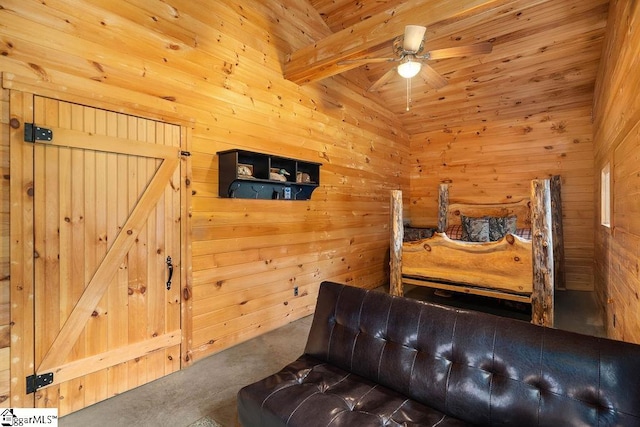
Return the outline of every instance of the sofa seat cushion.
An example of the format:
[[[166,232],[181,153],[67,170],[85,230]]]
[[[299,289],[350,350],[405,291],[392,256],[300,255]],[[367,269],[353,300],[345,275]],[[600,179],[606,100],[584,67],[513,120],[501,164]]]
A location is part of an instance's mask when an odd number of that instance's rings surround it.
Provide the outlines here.
[[[304,355],[277,373],[241,389],[238,396],[239,419],[242,425],[247,427],[296,426],[320,427],[359,426],[463,426],[468,424],[445,415],[434,409],[412,400],[388,388],[307,355]]]

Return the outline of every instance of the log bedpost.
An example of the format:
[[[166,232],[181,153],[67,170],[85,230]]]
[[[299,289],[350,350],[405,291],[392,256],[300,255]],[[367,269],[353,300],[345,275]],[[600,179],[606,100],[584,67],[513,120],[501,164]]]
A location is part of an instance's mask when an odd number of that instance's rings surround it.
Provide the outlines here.
[[[566,290],[565,266],[564,259],[563,221],[563,216],[561,196],[561,178],[558,174],[550,179],[551,203],[551,210],[553,230],[553,248],[555,289]]]
[[[532,237],[533,284],[532,303],[532,323],[544,326],[553,327],[554,323],[554,270],[551,207],[550,180],[535,180],[531,181]]]
[[[402,197],[402,191],[398,190],[391,190],[391,207],[390,211],[391,221],[390,256],[390,295],[403,296],[402,271],[402,249],[404,229],[402,215],[403,208]]]
[[[438,212],[438,220],[437,231],[441,233],[445,233],[448,226],[448,213],[449,197],[448,184],[444,183],[439,185]]]

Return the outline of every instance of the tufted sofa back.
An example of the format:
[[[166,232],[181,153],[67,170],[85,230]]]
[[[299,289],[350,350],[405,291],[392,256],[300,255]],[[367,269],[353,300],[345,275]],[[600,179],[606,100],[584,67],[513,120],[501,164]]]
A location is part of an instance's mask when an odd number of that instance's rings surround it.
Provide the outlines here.
[[[558,426],[640,426],[640,346],[632,344],[540,327],[524,322],[481,313],[450,308],[328,282],[322,282],[305,353],[367,378],[459,419],[479,425]]]

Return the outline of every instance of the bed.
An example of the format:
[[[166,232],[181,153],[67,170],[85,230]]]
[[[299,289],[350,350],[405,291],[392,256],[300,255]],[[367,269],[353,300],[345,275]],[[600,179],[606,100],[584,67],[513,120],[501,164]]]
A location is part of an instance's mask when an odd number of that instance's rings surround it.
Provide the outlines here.
[[[460,292],[527,304],[531,304],[532,323],[553,326],[553,310],[554,288],[561,286],[563,267],[561,213],[559,177],[531,181],[531,197],[506,203],[490,204],[481,204],[453,200],[449,203],[448,184],[440,184],[438,225],[433,235],[415,240],[405,240],[401,195],[392,195],[392,216],[395,220],[392,227],[391,286],[392,293],[402,294],[402,285],[425,286],[451,292]],[[486,224],[492,224],[489,242],[484,234]]]

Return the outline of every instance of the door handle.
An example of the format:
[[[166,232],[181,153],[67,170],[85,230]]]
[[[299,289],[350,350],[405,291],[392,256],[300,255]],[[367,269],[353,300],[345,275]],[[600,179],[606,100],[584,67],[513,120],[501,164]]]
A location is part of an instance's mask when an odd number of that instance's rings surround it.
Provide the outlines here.
[[[171,256],[167,256],[166,262],[168,270],[168,278],[166,284],[166,289],[169,290],[171,289],[171,284],[173,272],[173,268]]]

